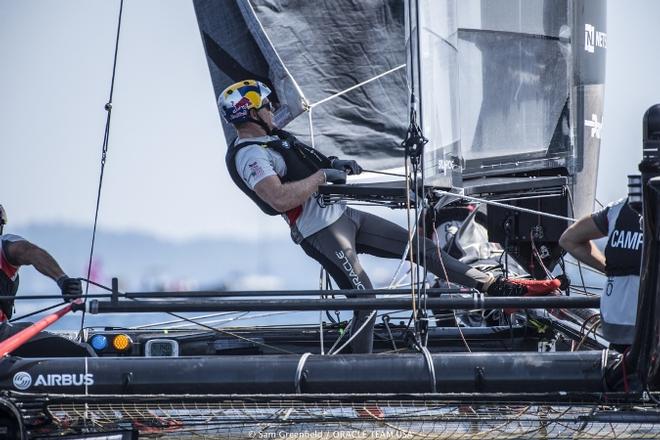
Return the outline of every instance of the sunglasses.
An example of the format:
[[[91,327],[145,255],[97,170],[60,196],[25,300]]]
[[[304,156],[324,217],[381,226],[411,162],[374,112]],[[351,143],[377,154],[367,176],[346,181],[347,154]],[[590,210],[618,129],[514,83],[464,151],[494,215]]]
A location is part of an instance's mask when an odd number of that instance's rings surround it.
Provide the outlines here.
[[[271,112],[275,111],[274,110],[274,107],[272,103],[268,101],[269,102],[263,102],[262,105],[256,110],[266,109]]]

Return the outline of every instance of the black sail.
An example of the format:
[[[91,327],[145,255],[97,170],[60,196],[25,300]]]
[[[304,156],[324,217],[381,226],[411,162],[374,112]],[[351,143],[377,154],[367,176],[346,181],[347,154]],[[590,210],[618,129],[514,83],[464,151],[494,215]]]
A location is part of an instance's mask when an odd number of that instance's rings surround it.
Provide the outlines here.
[[[399,1],[372,0],[356,2],[345,0],[319,1],[227,1],[195,0],[194,4],[204,44],[216,96],[230,83],[248,77],[264,80],[274,87],[281,107],[276,113],[276,123],[311,143],[309,107],[315,146],[327,155],[359,158],[365,168],[388,168],[402,165],[402,155],[399,146],[407,125],[404,42],[403,33],[404,4]],[[345,94],[315,106],[319,101],[398,67],[399,69]],[[233,129],[224,124],[227,140],[234,138]]]
[[[193,0],[216,96],[226,86],[245,77],[260,79],[272,87],[281,106],[276,113],[276,122],[328,154],[359,159],[365,168],[383,169],[403,166],[403,153],[400,144],[408,125],[411,90],[415,95],[416,114],[428,142],[424,166],[427,183],[444,187],[462,188],[466,179],[531,173],[567,176],[575,203],[571,215],[580,216],[593,208],[603,109],[605,58],[607,39],[605,24],[606,0],[379,0],[351,1]],[[330,100],[324,99],[369,80],[374,80]],[[224,124],[226,139],[233,139],[233,129]]]

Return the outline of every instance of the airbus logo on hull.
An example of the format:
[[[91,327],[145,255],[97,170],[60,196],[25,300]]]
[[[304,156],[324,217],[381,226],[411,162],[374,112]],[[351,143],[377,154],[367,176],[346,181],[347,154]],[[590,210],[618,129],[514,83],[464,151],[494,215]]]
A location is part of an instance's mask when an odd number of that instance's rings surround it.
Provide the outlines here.
[[[13,377],[13,386],[19,390],[25,390],[29,388],[32,384],[32,378],[29,373],[25,372],[17,372]]]
[[[34,386],[48,386],[52,387],[57,386],[63,387],[76,386],[89,386],[94,384],[94,375],[90,373],[84,374],[68,374],[49,374],[45,375],[39,374],[34,382]],[[26,372],[17,372],[13,378],[13,383],[14,387],[20,390],[25,390],[29,388],[33,385],[32,376]]]
[[[607,34],[604,32],[597,31],[593,25],[589,24],[585,24],[585,50],[590,53],[595,53],[596,47],[604,49],[608,48],[607,47]]]

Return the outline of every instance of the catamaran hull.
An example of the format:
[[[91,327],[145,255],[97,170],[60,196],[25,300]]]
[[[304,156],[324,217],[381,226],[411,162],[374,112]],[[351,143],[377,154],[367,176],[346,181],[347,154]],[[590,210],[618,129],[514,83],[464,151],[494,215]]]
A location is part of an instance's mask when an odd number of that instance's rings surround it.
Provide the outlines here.
[[[35,359],[7,358],[0,363],[0,389],[37,393],[108,394],[184,394],[347,393],[510,392],[596,392],[604,390],[603,375],[608,362],[607,356],[601,351],[568,353],[503,353],[496,356],[484,353],[420,354],[324,356],[316,355],[281,355],[246,357],[240,356],[160,358],[61,358]]]

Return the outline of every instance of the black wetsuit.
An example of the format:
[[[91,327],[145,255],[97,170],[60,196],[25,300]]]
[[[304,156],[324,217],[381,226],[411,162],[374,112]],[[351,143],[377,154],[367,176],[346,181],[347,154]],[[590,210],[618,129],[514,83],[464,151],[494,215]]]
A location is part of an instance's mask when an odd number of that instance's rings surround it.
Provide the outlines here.
[[[336,222],[305,239],[299,244],[308,255],[316,260],[329,272],[340,288],[360,290],[374,288],[359,261],[358,254],[363,253],[386,258],[402,258],[408,244],[408,231],[394,223],[369,213],[348,208]],[[491,279],[489,275],[471,267],[455,259],[442,250],[438,251],[436,244],[429,239],[425,239],[426,266],[430,272],[444,279],[443,263],[448,275],[449,281],[473,288],[481,289],[481,285]],[[354,352],[372,352],[374,316],[371,321],[353,342],[352,347]],[[370,310],[354,311],[354,318],[351,328],[352,332],[358,329],[369,316]],[[352,297],[359,296],[358,292],[353,295],[346,295]],[[418,253],[413,248],[413,257]]]
[[[322,208],[311,197],[300,210],[291,210],[286,216],[292,231],[292,237],[308,255],[316,260],[328,271],[341,289],[354,289],[355,293],[346,296],[354,297],[359,295],[359,290],[373,288],[359,261],[358,254],[364,253],[387,258],[402,258],[408,243],[408,233],[406,229],[375,215],[338,205]],[[252,187],[258,183],[255,175],[264,176],[277,175],[282,182],[301,180],[319,169],[330,165],[329,160],[320,154],[311,154],[315,151],[306,145],[300,155],[290,148],[283,149],[276,139],[262,137],[237,141],[231,144],[227,153],[226,162],[231,176],[237,186],[268,214],[273,214],[272,209],[259,199]],[[434,274],[444,279],[443,261],[449,281],[481,290],[483,284],[491,280],[490,276],[455,259],[442,250],[439,254],[436,246],[430,239],[425,239],[426,255],[426,267]],[[370,353],[372,349],[374,317],[351,343],[353,353]],[[370,315],[370,311],[355,311],[351,327],[351,333],[362,326]],[[239,148],[253,148],[243,153],[252,158],[241,162]],[[286,140],[289,146],[298,144],[297,140],[285,139],[280,135],[280,141]],[[303,157],[318,156],[318,160],[299,160]],[[314,222],[313,228],[300,226],[308,226]]]

